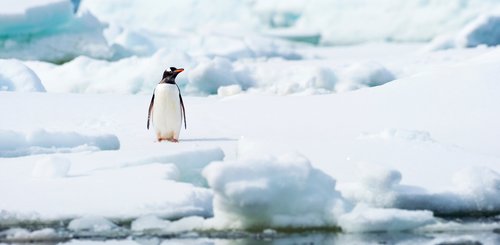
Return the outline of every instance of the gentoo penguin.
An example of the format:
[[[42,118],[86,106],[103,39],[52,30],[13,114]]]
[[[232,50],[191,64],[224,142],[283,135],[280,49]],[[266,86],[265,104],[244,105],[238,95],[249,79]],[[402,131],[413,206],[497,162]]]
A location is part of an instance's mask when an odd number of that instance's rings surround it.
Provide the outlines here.
[[[170,67],[170,71],[166,70],[164,71],[162,79],[154,90],[149,107],[148,114],[147,129],[149,129],[149,124],[151,119],[155,129],[156,135],[159,142],[166,140],[173,142],[178,142],[180,130],[182,125],[182,121],[184,116],[184,125],[186,129],[186,120],[184,104],[179,88],[175,81],[176,76],[185,69],[180,68]]]

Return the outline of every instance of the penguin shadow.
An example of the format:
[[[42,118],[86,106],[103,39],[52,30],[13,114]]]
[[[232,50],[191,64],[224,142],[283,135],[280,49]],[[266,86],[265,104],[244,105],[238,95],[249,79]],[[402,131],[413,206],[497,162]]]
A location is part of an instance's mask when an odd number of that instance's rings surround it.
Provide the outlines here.
[[[189,139],[179,139],[179,142],[233,142],[238,140],[239,139],[229,138],[191,138]]]

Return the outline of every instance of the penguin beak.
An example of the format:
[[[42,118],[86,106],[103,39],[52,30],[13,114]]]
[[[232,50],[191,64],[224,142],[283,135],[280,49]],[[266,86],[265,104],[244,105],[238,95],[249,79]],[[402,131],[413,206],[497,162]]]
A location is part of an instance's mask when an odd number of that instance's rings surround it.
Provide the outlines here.
[[[178,68],[180,69],[177,69],[173,72],[177,73],[180,73],[184,71],[184,69],[182,68]]]

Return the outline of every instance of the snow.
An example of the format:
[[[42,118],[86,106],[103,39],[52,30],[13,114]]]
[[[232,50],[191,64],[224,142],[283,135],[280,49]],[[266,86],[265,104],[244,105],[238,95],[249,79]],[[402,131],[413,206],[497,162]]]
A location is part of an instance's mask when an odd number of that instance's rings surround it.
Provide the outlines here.
[[[340,237],[362,232],[407,231],[434,235],[419,241],[431,243],[476,241],[465,234],[455,239],[437,233],[455,230],[489,232],[498,228],[497,216],[475,230],[469,225],[444,221],[442,216],[497,215],[500,211],[500,138],[498,106],[500,51],[498,45],[498,1],[479,1],[361,1],[296,0],[287,2],[272,0],[238,1],[99,1],[23,0],[13,3],[0,3],[0,58],[0,109],[0,222],[3,227],[29,227],[2,231],[0,238],[9,241],[51,240],[63,236],[54,230],[31,230],[45,224],[63,224],[65,232],[80,235],[97,234],[115,236],[196,236],[200,233],[263,231],[255,236],[280,237],[282,230],[342,229]],[[177,81],[183,93],[189,125],[178,144],[155,142],[154,132],[145,130],[147,110],[153,89],[169,66],[186,68]],[[301,238],[275,242],[301,243]],[[136,243],[129,240],[109,243]],[[488,241],[490,234],[477,241]]]
[[[214,218],[225,227],[238,228],[281,227],[313,227],[334,226],[336,222],[336,215],[345,212],[346,206],[340,194],[335,189],[335,180],[321,171],[313,168],[308,160],[302,156],[295,154],[290,154],[279,156],[264,156],[252,158],[245,158],[235,162],[228,161],[213,163],[203,170],[203,174],[206,178],[209,186],[214,192]]]
[[[68,174],[71,164],[71,162],[67,159],[60,157],[51,156],[37,161],[32,171],[32,176],[36,178],[47,178],[64,177]]]
[[[0,91],[11,91],[34,92],[45,92],[45,88],[37,75],[29,68],[22,63],[16,60],[8,60],[0,59]]]
[[[9,130],[0,130],[0,157],[15,157],[27,155],[64,152],[96,151],[107,150],[118,150],[120,147],[119,139],[114,135],[106,134],[94,136],[84,135],[77,132],[57,132],[47,131],[43,129],[37,129],[28,134]]]

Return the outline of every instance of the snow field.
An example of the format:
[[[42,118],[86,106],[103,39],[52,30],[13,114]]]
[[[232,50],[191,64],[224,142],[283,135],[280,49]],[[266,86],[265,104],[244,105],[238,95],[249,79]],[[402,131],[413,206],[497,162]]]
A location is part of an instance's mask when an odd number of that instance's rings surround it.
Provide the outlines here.
[[[500,55],[498,44],[498,18],[496,1],[388,1],[294,1],[287,5],[276,1],[210,2],[187,1],[176,3],[171,15],[165,16],[165,1],[84,1],[76,15],[69,0],[22,1],[28,4],[11,13],[0,12],[0,57],[16,58],[0,61],[0,91],[0,109],[2,116],[0,123],[0,219],[3,224],[71,219],[67,229],[80,232],[113,232],[117,227],[113,221],[132,220],[131,229],[138,232],[154,230],[160,233],[173,234],[198,230],[317,228],[342,228],[346,233],[413,230],[424,232],[452,229],[457,224],[444,223],[433,216],[472,213],[484,215],[498,214],[500,207],[499,145],[498,86]],[[144,130],[146,108],[153,88],[160,79],[165,63],[187,68],[179,78],[179,85],[186,94],[206,97],[186,97],[188,120],[194,122],[178,145],[154,143],[152,134]],[[436,37],[435,41],[417,52],[423,45],[397,47],[372,44],[349,47],[319,47],[288,41],[292,39],[321,44],[355,43],[363,41],[425,41]],[[15,240],[51,239],[55,231],[9,230],[2,234]],[[455,242],[468,241],[466,237],[458,237]],[[36,59],[45,61],[21,61],[17,59]],[[50,14],[51,18],[41,18],[41,14]],[[40,129],[33,131],[34,121]],[[486,230],[498,229],[496,224]]]
[[[34,167],[32,171],[32,176],[36,178],[49,178],[66,177],[69,171],[71,164],[69,160],[61,157],[57,157],[51,156],[53,157],[48,157],[40,160],[36,162]]]

